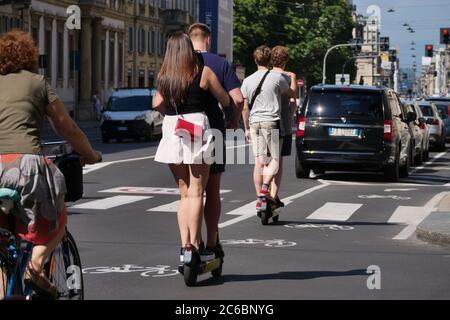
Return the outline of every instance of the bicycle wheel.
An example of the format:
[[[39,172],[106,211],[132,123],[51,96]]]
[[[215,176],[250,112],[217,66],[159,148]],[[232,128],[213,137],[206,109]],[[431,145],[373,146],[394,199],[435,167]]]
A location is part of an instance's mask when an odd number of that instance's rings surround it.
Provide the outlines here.
[[[53,252],[45,266],[45,270],[48,277],[57,288],[60,301],[61,300],[84,300],[84,288],[81,261],[75,241],[72,235],[66,230],[66,234],[61,242]]]

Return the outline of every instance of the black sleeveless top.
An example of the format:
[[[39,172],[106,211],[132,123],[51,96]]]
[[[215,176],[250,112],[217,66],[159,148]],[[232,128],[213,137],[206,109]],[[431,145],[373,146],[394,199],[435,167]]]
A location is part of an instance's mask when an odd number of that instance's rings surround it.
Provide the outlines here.
[[[201,88],[200,86],[200,82],[203,70],[203,60],[199,60],[200,69],[198,73],[195,77],[193,81],[188,88],[187,92],[185,96],[183,104],[177,107],[178,114],[187,114],[192,113],[205,112],[206,110],[208,94],[208,91]],[[175,109],[169,102],[165,102],[164,105],[165,114],[170,116],[177,114]]]

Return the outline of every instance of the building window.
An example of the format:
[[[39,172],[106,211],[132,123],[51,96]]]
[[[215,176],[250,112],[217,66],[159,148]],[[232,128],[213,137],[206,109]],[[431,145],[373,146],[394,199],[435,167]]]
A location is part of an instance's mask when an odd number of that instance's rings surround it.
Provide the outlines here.
[[[139,88],[145,88],[145,72],[144,70],[140,70],[139,73],[139,85],[138,83]]]
[[[164,55],[165,43],[165,37],[163,33],[160,33],[160,46],[159,51],[160,49],[160,55]]]
[[[148,73],[148,87],[150,88],[154,88],[154,71],[149,70]]]
[[[155,53],[155,31],[151,31],[151,53]]]
[[[139,15],[145,15],[145,0],[139,0]]]
[[[53,63],[52,54],[52,31],[50,30],[46,30],[45,35],[45,44],[46,64],[46,70],[45,75],[47,78],[51,78],[52,72],[52,61]]]
[[[130,70],[128,70],[127,75],[127,84],[128,88],[131,88],[132,86],[132,71]]]
[[[142,28],[140,28],[139,31],[139,42],[138,46],[139,48],[139,53],[141,54],[145,53],[146,49],[146,33],[144,29]]]
[[[133,51],[133,44],[134,32],[133,27],[129,27],[128,38],[128,51],[131,52]]]

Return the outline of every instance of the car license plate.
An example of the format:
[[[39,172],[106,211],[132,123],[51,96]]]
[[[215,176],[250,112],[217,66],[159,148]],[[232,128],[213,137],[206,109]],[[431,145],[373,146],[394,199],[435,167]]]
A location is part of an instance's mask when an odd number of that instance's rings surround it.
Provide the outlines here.
[[[118,131],[126,131],[129,129],[126,127],[118,127],[118,129],[117,127]]]
[[[351,137],[355,137],[359,136],[359,129],[349,128],[329,128],[329,135],[332,136],[338,136]]]

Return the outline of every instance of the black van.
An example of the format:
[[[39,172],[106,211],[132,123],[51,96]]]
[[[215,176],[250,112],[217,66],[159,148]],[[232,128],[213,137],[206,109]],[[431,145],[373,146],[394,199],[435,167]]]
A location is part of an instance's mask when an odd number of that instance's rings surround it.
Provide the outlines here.
[[[327,170],[364,171],[383,171],[388,181],[397,181],[400,176],[408,176],[411,159],[410,135],[407,122],[416,120],[416,113],[405,114],[398,96],[394,91],[384,87],[325,85],[319,85],[311,88],[297,116],[298,126],[296,136],[296,159],[295,166],[297,178],[308,178],[311,170],[317,173],[323,173]]]

